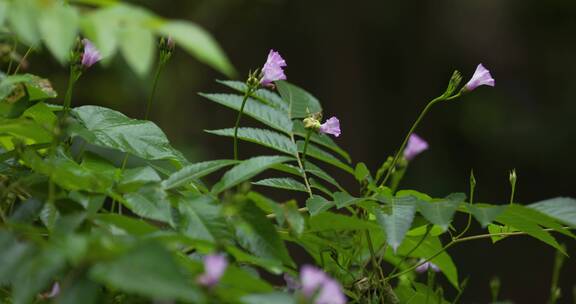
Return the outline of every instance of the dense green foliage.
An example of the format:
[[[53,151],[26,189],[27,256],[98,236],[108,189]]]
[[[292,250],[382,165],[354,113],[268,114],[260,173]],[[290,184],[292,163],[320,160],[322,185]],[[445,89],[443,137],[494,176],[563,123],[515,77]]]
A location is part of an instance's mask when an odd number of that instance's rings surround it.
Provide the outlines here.
[[[351,303],[425,303],[430,297],[444,304],[443,289],[463,290],[462,279],[447,249],[465,242],[491,237],[494,242],[513,235],[528,234],[564,253],[553,232],[576,238],[570,230],[576,226],[576,200],[568,198],[558,198],[527,205],[515,204],[513,197],[507,205],[474,203],[474,181],[468,194],[453,193],[437,199],[415,190],[397,190],[408,161],[387,159],[379,170],[370,170],[362,163],[354,163],[347,152],[327,135],[307,130],[301,120],[323,110],[320,101],[308,92],[286,81],[276,82],[276,90],[262,88],[250,93],[242,112],[259,126],[238,128],[238,139],[267,148],[268,153],[240,160],[226,159],[191,163],[171,145],[165,134],[154,122],[131,118],[112,109],[96,106],[77,106],[67,115],[49,81],[36,75],[11,73],[7,68],[0,76],[0,221],[0,299],[10,303],[42,302],[54,282],[59,282],[62,292],[53,300],[59,303],[125,303],[170,300],[194,303],[296,303],[302,299],[291,289],[262,278],[283,275],[297,278],[300,267],[289,249],[305,251],[313,262],[341,283]],[[189,21],[166,21],[143,9],[110,1],[69,1],[104,5],[65,6],[58,1],[0,0],[0,25],[4,41],[16,41],[37,49],[43,45],[61,62],[66,63],[80,33],[94,41],[107,59],[118,49],[134,71],[144,75],[154,64],[156,36],[169,36],[198,59],[231,76],[234,70],[211,37]],[[231,263],[219,284],[212,288],[202,287],[196,280],[203,271],[202,256],[216,252],[225,253]],[[220,81],[227,93],[201,93],[206,100],[239,112],[248,88],[242,81]],[[418,283],[414,269],[426,260],[436,264],[451,286],[439,287],[430,271],[427,284]],[[293,193],[295,199],[279,203],[257,191],[266,187]],[[355,189],[345,189],[330,173],[334,169],[349,175],[358,182]],[[467,235],[472,218],[488,230],[486,235]],[[206,131],[222,137],[235,137],[233,128]],[[451,225],[456,215],[469,218],[466,228]],[[452,81],[443,97],[453,96],[459,81]]]

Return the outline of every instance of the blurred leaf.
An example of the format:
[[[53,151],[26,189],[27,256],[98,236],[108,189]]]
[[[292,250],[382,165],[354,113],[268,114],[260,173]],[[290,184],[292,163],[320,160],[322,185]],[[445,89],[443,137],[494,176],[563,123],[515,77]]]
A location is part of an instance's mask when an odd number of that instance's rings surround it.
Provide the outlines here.
[[[212,193],[218,194],[219,193],[251,178],[268,169],[274,165],[292,160],[291,158],[278,156],[257,156],[244,161],[226,172],[219,182],[212,187]]]
[[[0,78],[0,100],[4,99],[16,89],[18,84],[22,84],[25,86],[28,96],[28,100],[32,101],[51,98],[55,98],[57,94],[53,88],[49,80],[30,74],[19,74],[15,75],[5,76]]]
[[[246,197],[255,203],[257,207],[261,209],[265,212],[269,214],[274,214],[276,220],[279,225],[283,225],[285,221],[284,211],[280,204],[268,198],[257,192],[252,191],[247,194]]]
[[[128,118],[122,113],[106,108],[95,106],[82,106],[72,110],[84,128],[75,128],[74,134],[81,136],[90,143],[101,146],[126,152],[144,159],[149,160],[172,159],[183,163],[186,161],[181,154],[172,148],[166,136],[160,128],[152,122]]]
[[[244,114],[255,119],[260,122],[268,126],[284,133],[289,134],[292,132],[292,123],[287,114],[282,111],[257,101],[251,98],[249,98],[246,102],[244,110]],[[235,110],[239,111],[243,100],[243,96],[231,94],[210,94],[200,93],[199,95],[204,97],[209,100]]]
[[[19,0],[10,2],[9,11],[7,15],[11,28],[16,34],[20,41],[31,47],[37,47],[40,39],[37,22],[39,13],[34,0]]]
[[[83,206],[86,210],[89,215],[93,215],[97,213],[103,205],[106,198],[106,196],[101,194],[94,194],[77,191],[70,191],[69,194],[69,198]]]
[[[162,186],[166,189],[171,189],[179,187],[190,183],[195,180],[205,176],[222,168],[238,163],[240,161],[232,160],[216,160],[212,161],[208,161],[197,163],[192,164],[184,167],[178,171],[169,176],[170,177],[162,182]]]
[[[257,273],[253,274],[246,270],[232,265],[227,267],[227,268],[219,283],[216,288],[219,298],[227,303],[236,303],[239,298],[250,293],[270,292],[274,290],[268,283],[257,276]]]
[[[120,215],[111,213],[107,214],[99,214],[95,215],[94,220],[96,224],[106,227],[113,232],[122,231],[127,234],[137,236],[141,236],[153,233],[158,231],[158,228],[154,227],[143,220]]]
[[[293,119],[300,118],[304,118],[310,115],[315,113],[322,112],[322,108],[319,101],[313,96],[307,92],[303,89],[292,84],[286,81],[277,81],[276,83],[278,91],[283,100],[288,104],[291,111],[289,116]]]
[[[564,197],[559,197],[557,198],[549,199],[528,205],[528,207],[539,211],[540,212],[558,220],[566,224],[576,227],[576,199]]]
[[[154,37],[150,30],[145,28],[140,25],[132,24],[126,26],[119,31],[120,45],[120,49],[126,61],[138,75],[143,76],[149,71],[154,59],[155,43]]]
[[[55,3],[43,9],[38,22],[39,29],[45,44],[55,57],[62,63],[68,62],[70,55],[70,51],[76,40],[79,26],[79,15],[77,11],[74,7],[56,3]]]
[[[358,230],[369,229],[373,230],[379,228],[373,221],[363,220],[353,216],[349,216],[330,212],[324,212],[315,216],[311,216],[308,220],[309,229],[305,232],[315,232],[331,230]]]
[[[9,10],[9,2],[4,1],[0,1],[0,27],[3,27],[7,14]]]
[[[115,259],[108,262],[101,262],[92,267],[90,271],[90,277],[95,280],[108,286],[114,288],[127,292],[158,299],[175,299],[197,303],[203,301],[203,296],[197,288],[191,282],[190,278],[181,272],[183,268],[177,264],[172,254],[159,245],[154,243],[143,243]]]
[[[324,162],[330,164],[347,172],[354,175],[354,170],[349,165],[345,164],[335,157],[329,153],[321,149],[314,145],[309,143],[308,145],[306,154],[310,157],[315,158]],[[297,143],[299,151],[303,153],[304,141],[298,141]]]
[[[465,195],[458,193],[448,195],[445,199],[434,200],[430,202],[419,200],[417,202],[418,209],[426,219],[432,223],[441,227],[445,230],[449,227],[448,226],[452,220],[454,214],[459,205],[466,199]]]
[[[472,214],[476,219],[482,226],[484,228],[490,224],[506,209],[507,205],[495,206],[477,204],[475,205],[468,205],[467,207]]]
[[[173,38],[177,45],[181,46],[200,61],[209,65],[228,76],[233,77],[236,73],[233,67],[220,47],[210,34],[192,22],[186,21],[168,21],[158,29],[160,33],[167,37],[170,36]]]
[[[240,244],[251,252],[260,257],[267,259],[278,261],[291,266],[294,264],[283,241],[282,241],[275,228],[262,210],[257,207],[250,201],[244,201],[238,208],[238,214],[233,218],[233,222],[236,229],[236,235]]]
[[[61,304],[76,304],[81,302],[83,304],[93,304],[98,303],[99,299],[99,295],[102,291],[101,286],[83,276],[70,281],[69,282],[70,285],[62,287],[62,291],[60,295],[56,298],[56,303]]]
[[[334,196],[334,201],[338,209],[354,205],[365,200],[364,198],[360,198],[354,197],[347,193],[341,192],[336,192],[332,195]]]
[[[42,208],[44,204],[39,200],[35,198],[29,198],[19,204],[16,210],[10,216],[7,223],[19,223],[23,224],[26,223],[30,223],[37,219]]]
[[[310,137],[310,141],[318,144],[329,149],[343,157],[350,164],[351,159],[348,153],[337,145],[328,135],[316,132],[313,132]],[[303,121],[299,120],[293,120],[294,127],[294,131],[293,129],[293,133],[304,138],[306,137],[307,131],[304,127]]]
[[[442,298],[439,298],[438,293],[432,290],[426,285],[420,283],[414,282],[413,284],[414,288],[409,285],[402,284],[397,287],[394,291],[398,297],[401,303],[429,303],[448,304],[451,303]]]
[[[299,236],[303,233],[305,226],[305,222],[304,218],[298,209],[299,209],[298,205],[297,205],[296,201],[292,200],[283,205],[285,217],[291,230],[295,233],[295,235]]]
[[[19,241],[11,234],[4,230],[0,230],[0,248],[3,248],[0,251],[0,285],[7,285],[13,282],[14,278],[21,268],[21,265],[31,258],[32,254],[38,250],[29,244]]]
[[[8,119],[0,118],[0,135],[8,135],[13,136],[23,141],[28,144],[37,143],[48,143],[52,141],[52,134],[42,126],[32,120],[24,118]],[[4,147],[7,148],[12,148],[10,147]]]
[[[268,304],[272,303],[277,304],[295,304],[297,303],[293,296],[285,293],[277,292],[272,293],[264,294],[255,294],[246,296],[242,298],[242,303],[247,304]]]
[[[413,221],[416,209],[415,204],[415,200],[407,200],[403,198],[394,198],[394,202],[380,209],[375,209],[374,211],[378,222],[384,230],[387,238],[387,243],[394,249],[395,253],[402,242]],[[384,208],[387,212],[385,213]]]
[[[238,137],[239,139],[258,144],[275,150],[286,153],[292,156],[296,155],[296,145],[286,136],[269,130],[253,128],[245,128],[238,128]],[[209,133],[221,136],[234,137],[234,128],[227,128],[229,129],[211,130],[205,130]]]
[[[142,217],[167,223],[171,223],[171,207],[170,203],[166,197],[166,193],[157,185],[150,185],[141,188],[136,192],[131,192],[124,195],[124,199],[120,201],[133,212]]]
[[[65,264],[64,256],[59,255],[55,250],[45,249],[37,253],[38,254],[33,257],[27,259],[22,263],[17,271],[14,281],[13,288],[13,297],[14,303],[31,303],[35,298],[37,294],[50,287],[57,274],[64,268]]]
[[[332,207],[335,206],[334,202],[327,200],[323,197],[318,195],[314,195],[306,200],[306,205],[311,216],[314,216],[328,210]]]
[[[22,117],[30,118],[35,121],[49,131],[53,127],[57,120],[57,117],[49,106],[43,102],[39,102],[34,105],[30,107],[23,112]]]
[[[193,239],[208,241],[214,243],[226,243],[232,239],[232,235],[222,211],[222,206],[213,204],[213,199],[207,196],[202,196],[194,199],[190,199],[186,198],[179,202],[179,210],[182,216],[181,222],[179,224],[179,230],[184,234]]]
[[[95,10],[83,16],[81,25],[84,33],[95,45],[100,52],[103,58],[110,58],[115,53],[118,46],[118,42],[120,17],[115,10],[108,8]]]
[[[307,189],[305,185],[291,178],[270,178],[251,183],[254,185],[263,186],[281,189],[290,190],[294,191],[307,192]]]
[[[367,179],[372,180],[371,174],[365,163],[361,162],[356,165],[354,174],[357,181],[361,182]]]

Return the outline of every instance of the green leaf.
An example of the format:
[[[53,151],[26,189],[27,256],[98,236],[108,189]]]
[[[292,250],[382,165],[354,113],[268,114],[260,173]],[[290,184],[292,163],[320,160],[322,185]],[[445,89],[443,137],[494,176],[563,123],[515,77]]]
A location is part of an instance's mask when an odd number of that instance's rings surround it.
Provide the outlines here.
[[[0,118],[0,135],[8,135],[16,137],[28,144],[39,143],[48,143],[52,141],[52,134],[46,129],[41,125],[37,123],[32,120],[24,118],[8,119]],[[6,147],[7,149],[11,149],[13,147]]]
[[[311,114],[315,113],[322,112],[322,108],[319,101],[313,96],[309,93],[302,89],[296,86],[285,81],[277,81],[276,84],[279,93],[284,101],[289,105],[290,111],[290,117],[293,119],[300,118],[304,118]]]
[[[38,23],[40,32],[45,43],[48,48],[57,59],[62,63],[68,62],[70,56],[70,52],[77,38],[79,23],[79,15],[76,9],[70,6],[54,3],[54,4],[42,10]]]
[[[157,30],[165,36],[170,36],[175,40],[176,44],[183,47],[183,48],[202,62],[209,65],[228,76],[233,77],[236,73],[233,67],[220,47],[210,34],[192,22],[186,21],[168,21]]]
[[[129,208],[134,213],[142,217],[168,223],[171,223],[171,206],[166,196],[166,193],[157,185],[144,186],[136,192],[131,192],[124,195],[123,200],[121,200],[122,204]]]
[[[18,84],[24,84],[28,96],[28,100],[32,101],[51,98],[55,98],[57,94],[53,88],[49,80],[30,74],[19,74],[1,77],[0,78],[0,100],[4,99],[14,92],[14,90],[18,89]]]
[[[304,192],[307,192],[307,189],[305,185],[291,178],[270,178],[251,183],[256,185],[269,187],[288,190]]]
[[[390,210],[376,209],[374,211],[378,222],[386,234],[388,244],[392,247],[395,252],[402,242],[407,232],[410,228],[416,211],[415,202],[412,200],[406,200],[402,198],[394,198],[394,202],[382,208],[389,209]]]
[[[18,36],[19,40],[29,46],[34,47],[38,46],[40,38],[37,22],[39,13],[34,0],[19,0],[10,2],[9,12],[7,16],[12,30]]]
[[[334,230],[338,231],[345,230],[358,230],[371,229],[369,230],[379,229],[379,227],[371,221],[367,220],[363,220],[356,217],[333,213],[331,212],[324,212],[317,215],[310,217],[308,220],[309,229],[305,232],[308,233],[325,231]]]
[[[175,188],[186,185],[196,180],[212,173],[225,167],[238,163],[240,161],[232,160],[215,160],[213,161],[208,161],[197,163],[192,164],[184,167],[178,171],[169,176],[169,178],[162,182],[163,188],[167,190]]]
[[[99,295],[102,291],[101,286],[83,276],[81,278],[77,278],[62,290],[62,293],[58,297],[57,304],[76,304],[81,300],[83,304],[95,304],[100,297]]]
[[[259,277],[257,273],[252,273],[250,269],[243,269],[230,264],[226,269],[226,270],[215,289],[219,299],[226,303],[237,303],[240,297],[253,293],[271,292],[273,289],[269,284]]]
[[[257,101],[251,98],[247,99],[243,113],[272,128],[287,134],[291,134],[293,125],[287,114],[287,113]],[[200,93],[199,95],[204,97],[209,100],[235,110],[239,112],[243,100],[243,96],[231,94],[210,94]]]
[[[339,189],[340,191],[345,192],[345,190],[336,180],[323,170],[311,162],[306,162],[305,171],[331,184]],[[299,173],[298,176],[302,176]]]
[[[53,279],[65,266],[65,258],[53,249],[45,249],[47,250],[42,250],[33,257],[28,259],[23,263],[20,266],[15,277],[13,287],[13,299],[14,303],[31,303],[36,298],[37,294],[50,287]]]
[[[292,160],[293,158],[277,156],[259,156],[243,161],[241,164],[237,165],[225,173],[221,180],[212,188],[212,193],[216,194],[235,186],[253,177],[275,165]]]
[[[360,198],[354,197],[347,193],[341,192],[337,192],[333,194],[334,198],[334,201],[338,209],[354,205],[365,200],[364,198]]]
[[[90,271],[90,277],[94,280],[116,289],[149,297],[159,299],[177,299],[196,303],[204,301],[202,294],[194,285],[187,283],[191,280],[182,272],[182,267],[177,264],[173,256],[165,249],[159,245],[154,243],[145,243],[137,246],[128,252],[109,262],[101,262],[92,267]]]
[[[357,181],[361,182],[368,179],[368,180],[372,180],[372,177],[370,172],[365,163],[361,162],[356,165],[354,174]]]
[[[33,253],[38,251],[38,249],[27,243],[19,241],[16,237],[4,230],[0,230],[0,248],[4,248],[0,252],[0,284],[7,285],[12,281],[21,268],[22,265],[32,257]]]
[[[288,104],[282,100],[282,98],[276,94],[276,93],[266,89],[258,89],[250,96],[253,98],[266,104],[274,107],[288,113]],[[240,81],[222,80],[217,80],[217,82],[222,84],[239,92],[244,93],[246,92],[247,88],[246,84]]]
[[[432,223],[441,227],[445,230],[449,227],[448,226],[452,220],[454,214],[459,205],[465,200],[465,195],[459,193],[455,193],[450,195],[443,199],[435,200],[428,202],[420,200],[417,200],[418,209],[423,216]]]
[[[119,183],[118,187],[121,192],[128,192],[137,191],[137,189],[147,184],[160,182],[161,178],[155,170],[150,167],[138,167],[124,170],[122,178]]]
[[[277,304],[293,304],[297,303],[295,299],[290,295],[285,293],[277,292],[262,294],[256,294],[245,296],[241,299],[242,303],[247,304],[268,304],[272,303]]]
[[[158,228],[154,227],[143,220],[116,214],[108,213],[110,214],[98,214],[94,216],[94,221],[98,226],[107,227],[111,231],[118,233],[118,231],[124,231],[127,235],[142,236],[147,235],[158,231]]]
[[[350,164],[351,159],[348,153],[338,146],[328,135],[316,132],[313,132],[310,137],[310,141],[314,143],[318,144],[329,149],[343,157]],[[308,133],[304,126],[303,122],[300,120],[293,120],[294,128],[294,134],[305,138],[307,133]]]
[[[251,252],[258,256],[263,258],[281,262],[287,265],[295,265],[292,260],[284,243],[281,239],[276,230],[263,211],[255,206],[251,201],[245,201],[240,204],[237,214],[233,219],[234,226],[236,229],[236,235],[240,244]]]
[[[125,59],[130,66],[138,75],[143,76],[149,71],[154,59],[155,43],[154,37],[150,30],[135,24],[121,28],[119,33],[120,43],[120,49]]]
[[[294,232],[296,236],[300,236],[303,232],[305,227],[305,220],[301,213],[300,214],[299,208],[296,201],[292,200],[283,205],[285,216],[290,229]]]
[[[351,174],[354,174],[354,170],[348,165],[342,162],[338,159],[329,153],[325,151],[321,150],[321,149],[314,145],[309,143],[307,149],[306,155],[313,158],[317,159],[341,169]],[[303,153],[304,141],[298,141],[297,143],[299,151]]]
[[[106,108],[95,106],[82,106],[72,110],[80,123],[84,128],[75,128],[74,133],[82,137],[90,143],[96,145],[129,153],[147,160],[156,160],[167,159],[176,160],[180,162],[185,162],[181,154],[172,148],[166,136],[158,126],[152,122],[128,118],[122,113]]]
[[[528,207],[536,210],[566,224],[576,227],[576,199],[564,197],[559,197],[542,201],[528,205]]]
[[[207,196],[202,196],[197,198],[186,198],[181,200],[178,207],[182,217],[181,221],[179,224],[179,229],[182,233],[191,238],[197,240],[202,240],[217,243],[225,243],[233,238],[223,214],[221,206],[213,204],[213,199]]]
[[[4,1],[0,1],[0,27],[3,27],[6,17],[7,13],[9,9],[9,2]]]
[[[496,206],[476,204],[471,206],[469,204],[467,207],[472,214],[476,219],[482,226],[484,228],[490,224],[506,209],[507,205],[500,206]]]
[[[81,25],[84,33],[95,45],[100,52],[103,58],[111,58],[115,53],[118,47],[119,33],[121,19],[121,15],[113,8],[102,8],[104,9],[95,10],[83,16],[81,20]]]
[[[238,137],[239,139],[258,144],[294,156],[297,150],[295,144],[286,136],[269,130],[253,128],[238,128]],[[227,129],[213,130],[207,130],[208,133],[221,136],[234,137],[234,130],[232,127]]]
[[[306,205],[311,216],[314,216],[326,211],[332,207],[335,206],[334,202],[328,200],[321,196],[317,195],[314,195],[306,200]]]

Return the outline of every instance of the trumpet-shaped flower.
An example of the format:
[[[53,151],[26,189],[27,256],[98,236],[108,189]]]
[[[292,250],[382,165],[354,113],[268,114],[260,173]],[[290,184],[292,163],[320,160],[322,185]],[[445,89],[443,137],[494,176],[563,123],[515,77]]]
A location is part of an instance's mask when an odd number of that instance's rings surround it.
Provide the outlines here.
[[[88,68],[90,67],[102,59],[102,57],[100,53],[90,40],[86,39],[83,39],[82,42],[84,46],[84,51],[83,51],[81,63],[84,68]]]
[[[495,85],[495,81],[492,77],[489,70],[488,70],[481,64],[480,63],[477,67],[475,72],[472,77],[469,81],[464,87],[465,92],[466,91],[471,91],[475,89],[480,86],[485,85],[493,87]]]
[[[404,157],[409,161],[419,154],[428,149],[428,143],[416,134],[411,134],[406,147],[403,153]]]
[[[338,119],[338,118],[334,117],[334,116],[330,118],[320,126],[319,130],[321,133],[330,134],[336,137],[339,137],[341,133],[340,127],[340,123]]]
[[[306,298],[310,298],[317,294],[313,304],[346,304],[346,298],[339,283],[335,280],[331,278],[321,270],[315,267],[308,265],[302,267],[300,274],[302,286],[302,292]]]
[[[285,61],[278,52],[274,51],[275,50],[270,50],[267,60],[262,69],[263,76],[260,82],[263,86],[271,86],[274,81],[282,80],[286,80],[287,78],[284,72],[283,68],[287,66]]]
[[[416,267],[415,271],[419,273],[423,273],[427,271],[428,271],[429,268],[433,270],[435,272],[439,272],[440,270],[438,266],[433,263],[429,262],[426,262]],[[421,259],[418,263],[420,264],[421,263],[425,260]]]
[[[207,287],[211,287],[217,284],[224,273],[228,265],[228,261],[226,259],[223,255],[209,255],[204,258],[204,273],[198,277],[198,283]]]

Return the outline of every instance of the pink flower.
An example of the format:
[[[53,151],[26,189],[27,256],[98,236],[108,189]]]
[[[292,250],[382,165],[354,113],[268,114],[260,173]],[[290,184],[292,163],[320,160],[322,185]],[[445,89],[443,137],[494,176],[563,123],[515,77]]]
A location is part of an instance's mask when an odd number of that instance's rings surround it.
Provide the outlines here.
[[[427,271],[430,267],[434,272],[439,272],[440,270],[438,266],[430,262],[426,262],[416,267],[415,271],[419,273],[423,273]],[[425,259],[421,259],[418,263],[419,264],[423,262],[424,260]]]
[[[477,67],[475,72],[469,82],[464,86],[464,90],[467,91],[471,91],[475,89],[480,86],[485,85],[489,86],[494,87],[495,83],[495,81],[492,77],[489,70],[488,70],[481,64],[480,63]]]
[[[204,273],[198,277],[198,283],[207,287],[212,287],[217,284],[224,273],[228,265],[226,258],[222,255],[209,255],[204,258]]]
[[[413,133],[410,137],[408,141],[407,145],[403,153],[405,158],[410,161],[411,160],[416,156],[429,148],[428,143],[417,135]]]
[[[60,291],[61,291],[59,282],[54,282],[50,291],[48,292],[43,293],[39,295],[40,298],[45,300],[48,299],[56,298],[60,293]]]
[[[287,79],[284,73],[283,68],[287,66],[285,61],[278,52],[274,51],[275,50],[270,50],[267,60],[262,69],[263,76],[260,82],[263,86],[271,86],[274,81],[283,80]]]
[[[305,297],[309,298],[313,296],[317,293],[317,296],[314,301],[314,304],[346,304],[346,298],[339,283],[335,280],[331,278],[321,270],[315,267],[308,265],[304,265],[301,270],[300,275],[302,286],[302,292]]]
[[[97,49],[92,43],[92,42],[85,38],[82,42],[84,46],[84,51],[82,57],[81,63],[84,68],[88,68],[90,67],[102,59],[102,57],[100,53]]]
[[[321,125],[319,131],[326,134],[330,134],[336,137],[339,137],[341,133],[339,120],[335,117],[334,116],[330,118],[327,121]]]

